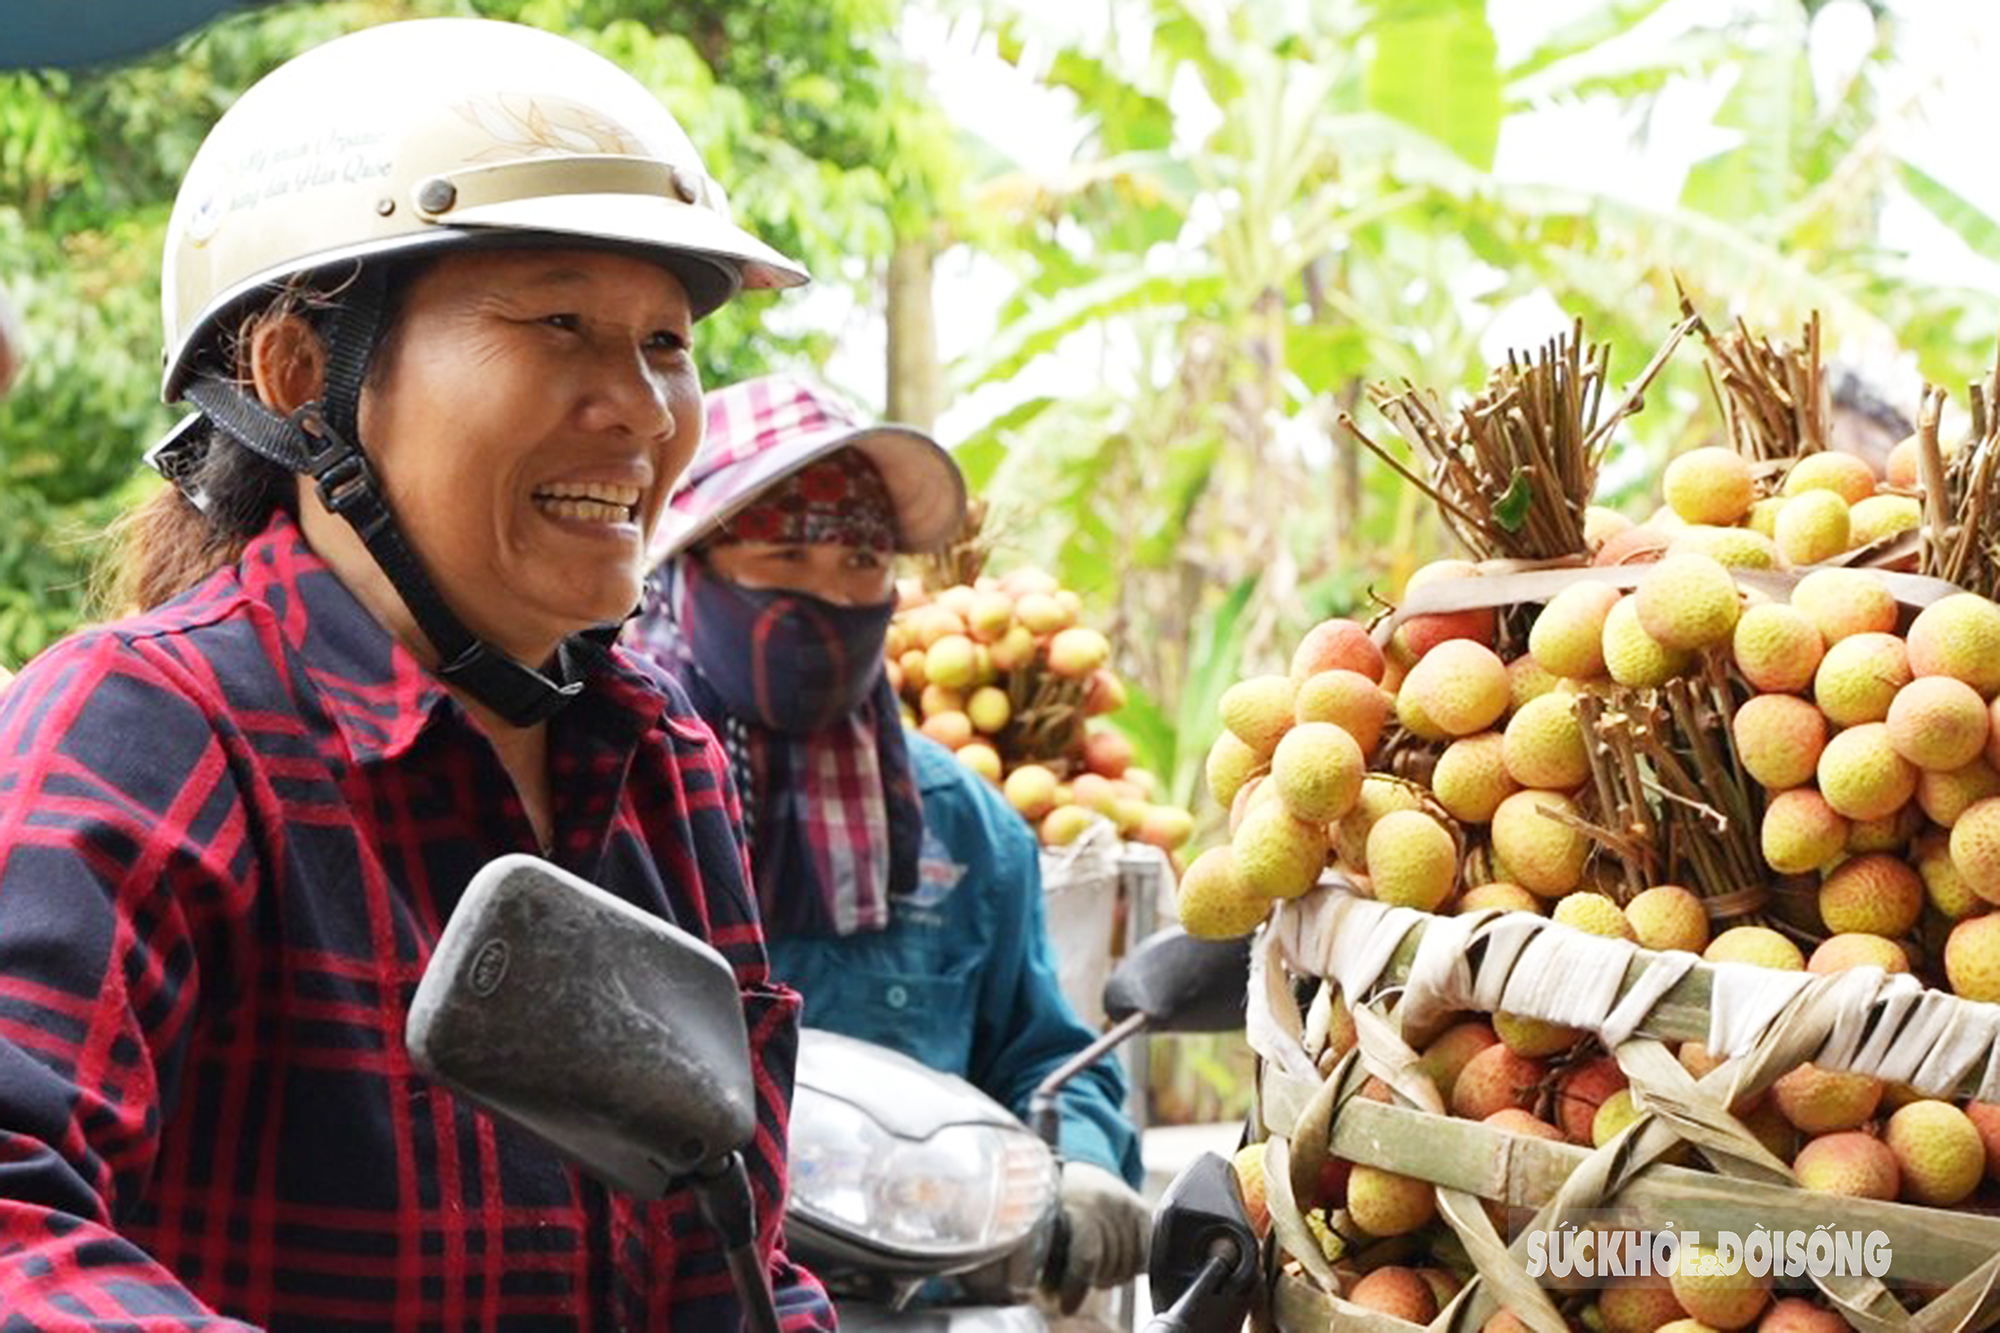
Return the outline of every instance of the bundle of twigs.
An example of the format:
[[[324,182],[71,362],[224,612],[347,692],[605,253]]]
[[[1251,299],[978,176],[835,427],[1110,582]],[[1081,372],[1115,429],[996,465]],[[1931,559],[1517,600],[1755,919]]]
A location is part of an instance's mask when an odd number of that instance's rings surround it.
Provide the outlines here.
[[[1944,391],[1926,386],[1919,411],[1919,475],[1924,495],[1924,517],[1919,553],[1919,571],[1991,598],[2000,596],[2000,359],[2000,355],[1984,384],[1974,383],[1969,392],[1971,427],[1967,439],[1947,460],[1938,439]]]
[[[1698,673],[1676,678],[1657,690],[1621,688],[1579,694],[1578,710],[1588,741],[1596,822],[1576,822],[1620,868],[1624,884],[1621,902],[1655,884],[1676,883],[1702,897],[1714,922],[1764,924],[1770,874],[1760,847],[1761,787],[1744,771],[1729,724],[1744,691],[1717,658],[1709,657]]]
[[[1477,559],[1561,560],[1584,552],[1584,511],[1595,491],[1597,475],[1618,423],[1641,406],[1644,391],[1681,338],[1699,322],[1689,315],[1672,333],[1609,416],[1602,413],[1609,355],[1606,344],[1585,349],[1580,319],[1570,334],[1553,339],[1528,361],[1511,352],[1506,363],[1493,370],[1480,394],[1453,414],[1434,395],[1405,383],[1401,391],[1371,385],[1370,398],[1428,466],[1429,477],[1421,477],[1363,431],[1348,413],[1339,421],[1361,443],[1435,502],[1445,524]]]
[[[993,535],[986,530],[987,504],[983,498],[975,497],[969,501],[964,523],[951,543],[938,551],[911,558],[924,588],[932,592],[959,585],[972,585],[983,571],[994,549]]]
[[[1707,374],[1732,446],[1746,458],[1758,461],[1787,460],[1827,448],[1831,403],[1823,375],[1819,313],[1813,311],[1805,327],[1803,347],[1754,336],[1739,318],[1733,328],[1718,333],[1696,320],[1707,350]],[[1693,318],[1692,304],[1682,293],[1682,312]]]
[[[1006,672],[1003,679],[1011,707],[1010,719],[998,738],[1000,752],[1016,763],[1040,763],[1058,772],[1058,776],[1069,777],[1084,738],[1088,681],[1056,675],[1039,655],[1034,667]]]

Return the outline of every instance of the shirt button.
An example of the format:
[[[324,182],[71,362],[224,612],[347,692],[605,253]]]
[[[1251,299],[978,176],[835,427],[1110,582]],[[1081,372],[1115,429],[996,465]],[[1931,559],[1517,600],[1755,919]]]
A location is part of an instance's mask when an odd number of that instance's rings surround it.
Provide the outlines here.
[[[906,1007],[909,997],[906,988],[899,984],[892,984],[886,989],[884,997],[886,1002],[891,1008],[900,1010]]]

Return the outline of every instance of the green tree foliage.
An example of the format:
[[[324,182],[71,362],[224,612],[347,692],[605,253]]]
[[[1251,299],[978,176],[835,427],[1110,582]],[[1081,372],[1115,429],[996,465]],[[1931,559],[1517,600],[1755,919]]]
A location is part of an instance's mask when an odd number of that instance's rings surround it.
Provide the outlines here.
[[[221,20],[140,61],[87,72],[0,73],[0,282],[20,308],[31,339],[27,371],[0,407],[0,663],[19,664],[86,615],[86,575],[109,518],[146,490],[138,455],[177,415],[159,403],[159,254],[177,181],[209,127],[243,89],[291,55],[352,29],[401,18],[470,13],[525,22],[570,35],[628,67],[676,112],[749,228],[805,262],[818,281],[867,306],[899,216],[948,191],[956,152],[951,134],[925,102],[890,41],[895,5],[889,0],[330,0],[259,7]],[[775,366],[823,361],[830,336],[786,308],[791,299],[753,295],[704,324],[697,350],[708,382],[727,382]]]

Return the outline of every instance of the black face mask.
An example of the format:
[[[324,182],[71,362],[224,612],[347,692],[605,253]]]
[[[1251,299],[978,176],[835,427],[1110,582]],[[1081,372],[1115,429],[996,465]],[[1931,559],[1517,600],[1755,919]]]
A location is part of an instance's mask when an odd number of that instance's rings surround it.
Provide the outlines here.
[[[801,592],[746,588],[715,575],[699,558],[681,561],[685,590],[679,623],[693,662],[733,714],[777,732],[800,735],[816,731],[857,710],[871,695],[883,669],[883,648],[896,600],[861,606],[842,606]]]

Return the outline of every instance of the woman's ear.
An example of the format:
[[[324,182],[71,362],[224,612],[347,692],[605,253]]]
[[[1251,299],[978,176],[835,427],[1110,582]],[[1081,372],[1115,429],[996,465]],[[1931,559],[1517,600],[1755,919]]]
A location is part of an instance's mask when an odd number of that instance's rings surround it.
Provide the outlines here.
[[[305,318],[293,313],[259,322],[251,336],[250,370],[253,387],[261,402],[285,416],[320,395],[325,369],[325,351],[318,337]]]

